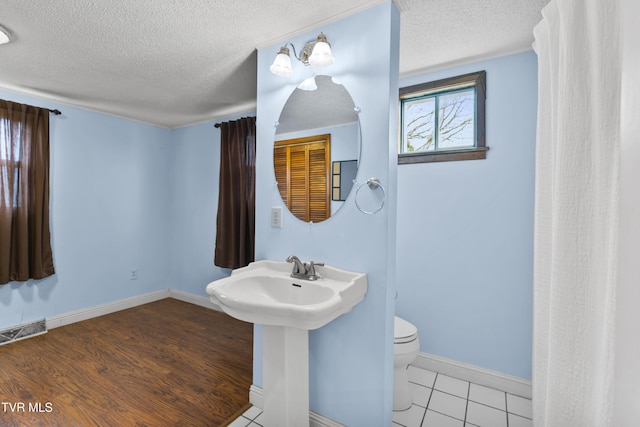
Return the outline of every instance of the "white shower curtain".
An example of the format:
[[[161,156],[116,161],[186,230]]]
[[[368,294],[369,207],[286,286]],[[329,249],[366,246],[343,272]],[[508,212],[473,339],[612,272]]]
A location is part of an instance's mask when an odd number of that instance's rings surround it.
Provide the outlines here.
[[[543,19],[534,30],[539,72],[535,198],[533,401],[535,427],[606,427],[612,425],[615,316],[618,199],[620,83],[619,0],[553,0],[543,9]]]

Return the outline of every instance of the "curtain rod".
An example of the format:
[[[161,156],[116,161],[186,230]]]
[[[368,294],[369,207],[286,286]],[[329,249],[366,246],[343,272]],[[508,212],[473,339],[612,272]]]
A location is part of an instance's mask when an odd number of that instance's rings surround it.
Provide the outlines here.
[[[51,113],[55,115],[60,115],[62,114],[60,110],[56,109],[50,109],[41,107],[37,107],[29,105],[29,106],[37,108],[41,108],[46,110]],[[29,104],[24,104],[27,105]]]

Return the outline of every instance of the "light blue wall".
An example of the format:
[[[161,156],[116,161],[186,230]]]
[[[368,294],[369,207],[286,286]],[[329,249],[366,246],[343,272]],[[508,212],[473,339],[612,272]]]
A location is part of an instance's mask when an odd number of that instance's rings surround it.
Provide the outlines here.
[[[168,210],[170,205],[169,178],[168,172],[171,135],[169,130],[0,90],[0,98],[52,108],[59,108],[64,114],[50,118],[51,167],[50,174],[52,247],[56,272],[54,276],[39,281],[15,282],[0,286],[0,329],[168,288],[170,243]],[[132,267],[138,270],[139,280],[130,280]]]
[[[201,296],[206,296],[205,286],[212,281],[229,275],[230,270],[217,267],[213,264],[216,234],[216,223],[219,187],[220,149],[220,129],[214,127],[212,121],[173,130],[171,181],[169,189],[172,195],[171,218],[172,231],[171,260],[171,288]],[[235,116],[220,121],[237,120],[240,116]]]
[[[310,408],[347,426],[391,426],[393,340],[393,318],[395,285],[395,192],[391,192],[384,210],[376,215],[365,215],[356,210],[352,195],[338,214],[318,224],[301,223],[286,211],[283,229],[271,229],[269,221],[270,207],[283,205],[275,183],[272,161],[274,127],[281,109],[292,90],[304,77],[300,63],[293,64],[296,72],[292,78],[284,79],[269,73],[269,66],[281,45],[275,45],[258,51],[257,158],[256,259],[283,259],[294,253],[305,260],[314,259],[339,267],[368,273],[369,286],[366,298],[349,313],[320,329],[310,332]],[[397,84],[399,13],[391,1],[297,37],[290,41],[299,47],[323,30],[330,40],[336,61],[322,73],[338,77],[362,111],[360,115],[363,143],[362,158],[358,178],[361,182],[376,175],[386,187],[394,188],[396,170],[395,147],[396,123],[390,117],[397,117]],[[262,385],[262,341],[257,338],[254,347],[254,383]],[[255,336],[260,337],[260,328],[256,328]]]
[[[51,213],[52,243],[56,275],[40,281],[16,282],[0,287],[0,329],[31,321],[84,309],[147,293],[170,288],[205,297],[206,283],[228,275],[230,271],[213,266],[218,190],[220,133],[211,122],[171,130],[59,104],[7,91],[0,91],[0,98],[62,110],[63,116],[51,116]],[[130,280],[131,268],[138,269],[139,280]],[[235,120],[240,116],[233,116],[220,121]]]
[[[421,351],[527,379],[531,378],[534,169],[537,94],[537,59],[532,51],[408,78],[401,80],[401,87],[482,70],[487,70],[486,142],[490,149],[485,160],[406,165],[398,166],[397,277],[397,313],[417,326],[421,343]]]

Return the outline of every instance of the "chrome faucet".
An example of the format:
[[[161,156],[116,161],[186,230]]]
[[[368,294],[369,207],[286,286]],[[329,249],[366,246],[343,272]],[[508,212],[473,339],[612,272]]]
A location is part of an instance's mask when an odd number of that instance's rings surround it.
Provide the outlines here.
[[[294,264],[291,276],[293,277],[297,277],[302,278],[306,275],[306,266],[297,256],[293,255],[287,257],[286,262]]]
[[[302,262],[297,256],[293,255],[287,257],[286,262],[293,263],[293,267],[291,277],[293,277],[305,280],[316,280],[320,277],[316,273],[315,266],[323,266],[325,263],[316,263],[313,261],[306,263]]]

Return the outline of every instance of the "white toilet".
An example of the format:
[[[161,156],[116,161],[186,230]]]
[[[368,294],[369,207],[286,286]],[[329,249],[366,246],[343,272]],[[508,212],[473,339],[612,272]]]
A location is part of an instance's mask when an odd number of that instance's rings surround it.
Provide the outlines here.
[[[400,411],[409,409],[412,404],[412,395],[409,386],[407,371],[408,365],[415,360],[419,352],[420,345],[416,326],[401,318],[396,316],[394,320],[394,374],[393,411]]]

